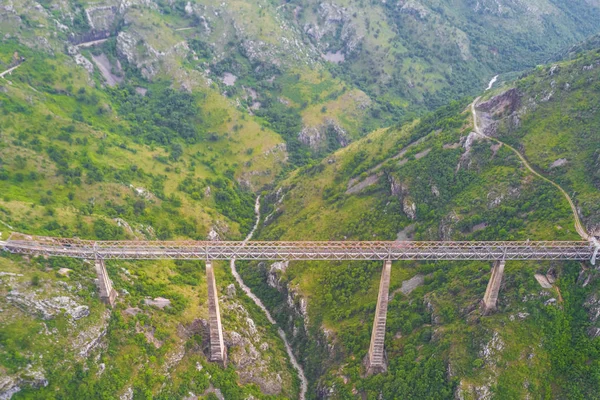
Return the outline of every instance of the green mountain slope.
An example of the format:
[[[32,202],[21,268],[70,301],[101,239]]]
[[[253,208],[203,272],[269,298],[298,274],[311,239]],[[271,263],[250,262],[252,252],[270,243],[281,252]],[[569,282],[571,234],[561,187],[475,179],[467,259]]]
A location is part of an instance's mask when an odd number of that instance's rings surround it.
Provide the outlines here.
[[[542,62],[561,49],[598,32],[599,4],[595,1],[474,2],[468,1],[437,1],[367,2],[355,0],[278,2],[269,0],[224,2],[198,1],[122,1],[28,2],[6,3],[0,12],[5,40],[12,38],[27,47],[49,54],[68,53],[84,68],[102,70],[108,81],[120,81],[122,65],[126,83],[132,76],[151,81],[172,78],[175,87],[193,90],[208,86],[230,100],[226,107],[257,115],[262,124],[275,130],[285,140],[292,164],[304,164],[314,157],[343,146],[375,128],[410,119],[460,97],[477,93],[493,75],[531,67]],[[73,44],[106,37],[111,36],[104,48],[92,47],[95,58],[83,47],[76,48]]]
[[[520,149],[535,168],[559,184],[576,198],[578,210],[590,234],[600,237],[600,210],[599,206],[600,194],[600,144],[597,139],[598,115],[596,105],[599,100],[599,84],[597,80],[597,72],[600,67],[598,49],[590,52],[580,53],[572,62],[553,64],[540,68],[517,82],[514,89],[488,102],[484,99],[478,106],[486,122],[485,130],[490,134]],[[491,93],[486,97],[492,97],[495,93]]]
[[[99,72],[77,67],[73,58],[59,51],[52,55],[7,38],[0,46],[0,57],[6,69],[22,56],[26,60],[0,81],[0,234],[3,240],[13,231],[70,237],[115,239],[242,238],[254,221],[254,190],[273,180],[287,164],[286,146],[280,135],[235,106],[205,81],[191,92],[183,91],[166,76],[149,81],[140,78],[135,70],[124,70],[128,83],[109,89]],[[0,393],[15,398],[180,398],[191,393],[213,399],[217,390],[228,398],[296,398],[299,384],[278,334],[255,305],[235,292],[234,281],[225,264],[217,266],[218,291],[222,293],[223,323],[228,332],[229,367],[225,370],[207,362],[207,316],[206,286],[202,263],[108,263],[109,273],[120,293],[120,303],[112,313],[98,300],[93,265],[67,259],[27,259],[1,254],[0,269]],[[101,53],[112,57],[110,42],[103,47],[86,53],[88,58]],[[162,297],[171,303],[163,308],[153,305],[152,300]]]
[[[333,2],[108,0],[102,1],[0,0],[0,73],[11,70],[0,79],[0,240],[12,232],[98,239],[241,239],[251,230],[255,195],[267,192],[260,237],[274,239],[576,239],[568,205],[553,187],[530,176],[511,151],[470,135],[469,104],[457,101],[416,122],[380,129],[479,90],[493,74],[535,65],[557,50],[597,30],[598,4],[596,0],[515,2],[407,1],[397,2],[337,1]],[[467,398],[485,390],[510,397],[595,397],[598,346],[581,333],[599,328],[587,323],[581,303],[597,308],[596,282],[572,264],[508,264],[501,314],[480,320],[475,310],[485,286],[489,264],[403,264],[394,268],[394,292],[408,278],[421,274],[424,283],[410,294],[396,293],[391,305],[387,345],[391,374],[363,379],[361,361],[367,347],[380,264],[346,264],[298,263],[244,268],[244,277],[259,290],[299,348],[312,384],[311,397],[376,397],[383,386],[384,397],[448,397],[460,391]],[[12,398],[182,398],[191,394],[214,399],[217,388],[226,398],[296,398],[300,386],[276,331],[249,299],[237,294],[226,264],[216,270],[231,364],[224,370],[206,362],[206,297],[202,263],[158,262],[108,263],[107,267],[120,293],[120,305],[111,313],[97,298],[90,264],[61,259],[31,259],[0,255],[0,393],[21,389]],[[589,53],[552,71],[543,67],[517,83],[516,120],[482,104],[491,127],[497,118],[496,135],[523,150],[538,168],[574,193],[589,231],[597,230],[597,112],[596,53]],[[530,275],[552,269],[559,278],[553,289],[541,291]],[[161,296],[172,303],[163,309],[151,302]],[[569,106],[569,115],[559,115],[561,102]],[[567,162],[553,169],[550,165],[563,157]],[[553,297],[559,306],[542,306]]]
[[[421,262],[394,262],[386,339],[389,373],[365,378],[363,360],[368,348],[381,268],[380,263],[341,262],[337,263],[298,262],[270,265],[246,265],[242,274],[262,296],[288,330],[304,360],[316,398],[350,398],[362,396],[392,398],[401,394],[407,398],[540,398],[597,398],[599,380],[593,369],[598,367],[597,274],[576,263],[552,262],[508,262],[497,313],[483,318],[478,308],[490,275],[488,262]],[[472,133],[470,109],[466,102],[449,105],[413,124],[376,132],[325,158],[321,164],[296,171],[277,188],[263,207],[264,218],[259,234],[260,239],[371,240],[559,240],[578,239],[568,202],[556,188],[531,174],[510,149]],[[593,50],[570,61],[536,69],[515,83],[488,95],[477,105],[486,132],[521,149],[537,169],[572,193],[590,232],[594,227],[598,192],[595,162],[599,137],[594,127],[599,112],[595,106],[599,53]],[[543,289],[534,278],[535,274],[555,280],[550,289]],[[560,157],[569,161],[549,168]]]
[[[484,87],[484,81],[495,74],[523,69],[545,61],[555,52],[568,45],[598,31],[599,2],[581,1],[456,1],[422,0],[371,2],[359,0],[337,0],[331,1],[303,0],[290,2],[283,8],[304,34],[326,57],[338,63],[337,71],[346,78],[358,83],[360,88],[388,107],[394,107],[400,112],[418,109],[415,104],[432,108],[443,105],[450,99],[473,93]]]

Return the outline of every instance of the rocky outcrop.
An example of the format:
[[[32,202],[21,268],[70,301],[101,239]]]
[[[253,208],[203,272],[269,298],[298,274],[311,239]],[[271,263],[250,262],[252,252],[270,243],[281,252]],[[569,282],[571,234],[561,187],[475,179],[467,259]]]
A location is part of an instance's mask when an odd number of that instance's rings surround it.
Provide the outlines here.
[[[43,368],[35,368],[29,365],[21,374],[13,375],[0,376],[0,400],[7,400],[11,399],[13,395],[21,391],[25,387],[30,387],[34,389],[37,389],[48,386],[48,381],[45,376]]]
[[[306,363],[314,359],[314,354],[322,354],[322,359],[319,363],[309,365],[313,371],[325,371],[328,365],[339,356],[335,334],[322,326],[311,326],[308,311],[308,302],[296,287],[292,286],[283,279],[282,275],[288,267],[288,262],[283,263],[274,263],[270,266],[260,262],[259,267],[267,269],[267,281],[269,285],[283,295],[285,300],[272,310],[273,315],[285,316],[287,322],[282,325],[287,333],[297,359]],[[310,356],[306,353],[308,349],[307,342],[312,343]],[[285,335],[284,330],[280,328],[280,336]]]
[[[501,353],[505,350],[506,344],[500,336],[498,332],[494,331],[490,340],[482,345],[479,355],[479,359],[483,362],[486,367],[487,375],[483,381],[479,385],[461,380],[461,381],[455,392],[455,399],[467,399],[490,400],[493,398],[493,393],[492,388],[497,382],[499,372],[497,368],[497,364],[500,358]]]
[[[294,311],[295,315],[303,319],[305,328],[307,327],[309,322],[308,309],[308,305],[306,299],[300,295],[297,289],[290,287],[287,283],[282,280],[282,274],[284,274],[290,264],[287,260],[282,262],[276,262],[271,265],[267,274],[267,283],[269,286],[286,295],[286,304],[289,309]]]
[[[0,376],[0,400],[9,400],[15,394],[22,390],[19,384],[19,379],[14,376]]]
[[[60,296],[47,299],[37,300],[35,293],[23,293],[18,290],[14,289],[6,296],[7,300],[15,305],[26,313],[33,315],[39,315],[42,319],[47,320],[54,318],[58,314],[63,311],[75,321],[89,315],[89,307],[79,304],[69,297],[64,296]]]
[[[520,126],[521,116],[524,111],[521,107],[522,103],[522,96],[516,88],[512,88],[498,95],[493,97],[489,100],[478,104],[477,108],[479,120],[479,125],[483,133],[488,136],[495,137],[498,133],[498,129],[500,125],[504,125],[508,130],[512,131]]]
[[[398,178],[391,174],[388,174],[387,177],[390,187],[391,194],[399,199],[402,205],[403,212],[409,219],[413,220],[417,220],[417,208],[416,204],[410,195],[409,190],[407,185],[401,182]]]
[[[584,304],[584,306],[588,312],[588,317],[590,322],[595,325],[588,329],[588,335],[593,338],[600,336],[600,296],[595,293],[589,297]]]
[[[94,66],[91,61],[90,61],[82,55],[80,54],[75,54],[74,57],[75,63],[80,66],[81,66],[90,74],[94,73]]]
[[[92,29],[98,31],[109,31],[113,29],[116,19],[118,10],[116,5],[109,5],[107,6],[96,6],[90,7],[85,10],[86,15],[89,24]]]
[[[452,211],[446,216],[442,218],[439,224],[438,229],[438,235],[439,239],[443,241],[447,241],[451,240],[457,223],[460,219],[456,212]]]
[[[269,344],[264,341],[263,328],[259,328],[245,308],[237,301],[228,296],[222,298],[224,314],[228,320],[235,321],[235,328],[224,332],[225,343],[228,348],[228,361],[234,365],[243,384],[254,383],[258,385],[263,393],[269,395],[276,395],[281,393],[283,389],[283,379],[280,372],[274,371],[270,368],[271,358],[268,352]]]
[[[181,42],[163,51],[156,49],[149,44],[147,40],[134,30],[131,29],[125,32],[119,32],[117,39],[117,52],[120,57],[126,59],[128,63],[139,69],[143,77],[150,80],[160,71],[161,61],[174,57],[185,57],[190,51],[189,47],[186,42]],[[140,44],[143,50],[139,49]]]
[[[324,2],[319,5],[318,12],[318,23],[309,23],[304,26],[304,31],[315,43],[322,52],[332,51],[333,52],[341,51],[346,58],[352,55],[357,49],[362,41],[363,37],[359,35],[356,27],[352,19],[352,11],[351,11],[334,3]],[[341,49],[337,48],[331,49],[332,44],[342,42],[343,48]]]
[[[396,7],[400,8],[401,12],[405,14],[411,15],[416,18],[421,20],[426,18],[430,14],[430,10],[427,9],[424,5],[419,2],[415,0],[399,0]]]
[[[331,142],[335,142],[337,146],[335,147],[345,147],[350,143],[350,139],[346,131],[333,119],[327,117],[322,125],[310,127],[304,127],[298,135],[299,141],[310,148],[314,151],[330,150],[329,147]]]

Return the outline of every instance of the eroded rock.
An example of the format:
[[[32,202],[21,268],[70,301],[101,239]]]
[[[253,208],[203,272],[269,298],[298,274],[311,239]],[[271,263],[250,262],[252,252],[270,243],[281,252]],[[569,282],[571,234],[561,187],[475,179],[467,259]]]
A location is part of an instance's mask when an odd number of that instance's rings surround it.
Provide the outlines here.
[[[70,316],[74,321],[85,317],[89,315],[89,307],[84,305],[80,305],[72,299],[66,296],[59,296],[46,299],[38,300],[35,293],[22,293],[15,289],[6,296],[8,301],[14,304],[26,313],[33,315],[38,315],[47,320],[54,318],[59,313],[63,311]]]

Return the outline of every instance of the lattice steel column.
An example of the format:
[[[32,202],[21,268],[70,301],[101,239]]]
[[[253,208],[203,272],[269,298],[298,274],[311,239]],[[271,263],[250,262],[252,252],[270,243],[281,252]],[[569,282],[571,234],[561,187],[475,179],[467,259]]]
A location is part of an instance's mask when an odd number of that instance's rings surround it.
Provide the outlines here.
[[[497,306],[497,301],[500,288],[502,282],[505,264],[505,260],[499,260],[494,262],[492,269],[492,273],[482,302],[482,312],[485,316],[489,314],[496,310]]]
[[[208,287],[209,326],[210,336],[210,361],[217,362],[225,366],[226,362],[226,351],[223,338],[223,334],[218,301],[218,297],[213,267],[211,261],[206,261],[206,275]]]
[[[112,282],[108,276],[105,266],[104,261],[100,258],[95,258],[95,268],[97,275],[97,279],[100,299],[111,307],[115,305],[117,294],[116,290],[112,286]]]
[[[386,259],[383,269],[380,284],[375,316],[374,321],[369,352],[367,356],[367,374],[370,375],[387,371],[384,346],[387,311],[391,270],[391,261]]]

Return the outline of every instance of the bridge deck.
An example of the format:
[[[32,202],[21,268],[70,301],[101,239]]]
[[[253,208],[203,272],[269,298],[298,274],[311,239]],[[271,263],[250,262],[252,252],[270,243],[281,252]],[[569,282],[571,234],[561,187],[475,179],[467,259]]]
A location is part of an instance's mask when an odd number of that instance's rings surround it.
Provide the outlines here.
[[[26,236],[21,235],[0,243],[0,249],[13,253],[50,256],[60,256],[89,259],[97,258],[110,259],[190,259],[223,260],[235,259],[242,260],[500,260],[591,260],[596,249],[593,243],[585,241],[524,241],[414,242],[358,241],[306,242],[271,242],[259,241],[241,242],[225,241],[221,242],[207,241],[97,241]]]

